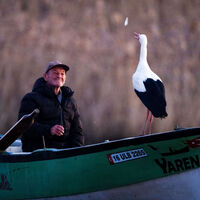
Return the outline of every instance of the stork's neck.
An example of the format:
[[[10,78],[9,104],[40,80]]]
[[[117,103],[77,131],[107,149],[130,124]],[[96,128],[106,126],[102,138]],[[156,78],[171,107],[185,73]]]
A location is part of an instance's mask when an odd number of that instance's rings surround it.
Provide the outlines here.
[[[147,44],[145,43],[141,43],[140,53],[140,57],[139,62],[147,62]]]

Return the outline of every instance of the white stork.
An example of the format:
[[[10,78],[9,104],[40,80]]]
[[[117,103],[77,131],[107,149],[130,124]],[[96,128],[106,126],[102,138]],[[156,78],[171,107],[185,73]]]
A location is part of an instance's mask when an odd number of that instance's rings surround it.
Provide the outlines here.
[[[147,107],[147,114],[144,127],[143,134],[145,134],[146,124],[148,120],[148,117],[150,122],[149,129],[149,133],[152,133],[151,132],[153,117],[158,118],[163,118],[167,117],[166,107],[165,90],[164,86],[161,79],[151,70],[148,64],[147,59],[147,39],[146,35],[142,34],[135,33],[135,38],[139,41],[141,46],[140,51],[140,56],[138,65],[135,73],[133,74],[132,79],[133,87],[137,95],[145,106]],[[150,114],[150,118],[149,119],[149,114]]]

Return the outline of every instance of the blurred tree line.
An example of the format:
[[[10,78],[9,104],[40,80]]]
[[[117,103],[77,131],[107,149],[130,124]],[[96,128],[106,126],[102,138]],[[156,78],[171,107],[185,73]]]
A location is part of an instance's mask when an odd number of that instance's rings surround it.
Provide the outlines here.
[[[75,91],[75,95],[80,111],[85,133],[87,137],[87,143],[100,142],[106,139],[116,139],[124,137],[135,136],[141,134],[146,114],[146,110],[132,89],[132,74],[136,71],[139,55],[139,43],[133,38],[133,32],[145,33],[148,38],[148,60],[152,70],[160,76],[166,86],[166,91],[168,118],[163,120],[155,119],[153,126],[153,132],[159,132],[171,130],[177,125],[181,127],[200,126],[199,98],[200,94],[200,69],[199,65],[200,55],[200,0],[172,0],[168,1],[160,0],[41,0],[0,0],[0,111],[0,132],[5,133],[17,120],[18,111],[22,97],[31,90],[36,78],[42,76],[48,62],[54,60],[59,60],[72,67],[67,75],[67,84]],[[125,28],[124,23],[125,17],[129,17],[129,24]]]

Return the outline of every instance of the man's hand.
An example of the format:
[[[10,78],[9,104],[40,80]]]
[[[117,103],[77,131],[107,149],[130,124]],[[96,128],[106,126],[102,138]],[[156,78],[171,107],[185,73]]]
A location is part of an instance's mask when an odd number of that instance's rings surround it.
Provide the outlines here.
[[[51,134],[53,135],[62,136],[64,133],[64,127],[60,125],[54,125],[51,129]]]

